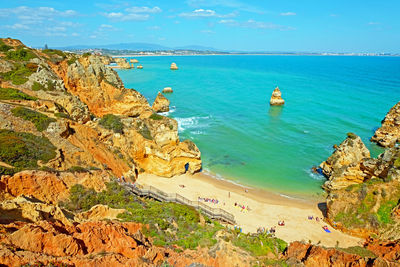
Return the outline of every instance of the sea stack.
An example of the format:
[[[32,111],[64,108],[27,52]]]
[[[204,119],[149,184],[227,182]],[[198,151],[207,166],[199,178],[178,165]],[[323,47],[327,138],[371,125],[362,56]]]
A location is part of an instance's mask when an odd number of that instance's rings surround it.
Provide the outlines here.
[[[169,110],[169,105],[170,103],[168,99],[163,95],[159,92],[152,106],[152,109],[156,112],[168,112]]]
[[[138,65],[137,68],[138,69],[143,69],[143,66],[142,65]]]
[[[131,58],[130,63],[137,63],[140,62],[136,59],[132,59]]]
[[[283,100],[281,96],[281,92],[279,88],[277,87],[276,87],[273,92],[270,101],[270,105],[275,106],[277,106],[284,105],[285,101]]]
[[[178,68],[176,64],[177,63],[171,63],[170,69],[173,70],[178,70]]]
[[[119,68],[124,69],[128,69],[132,68],[132,67],[127,60],[128,59],[122,58],[115,58],[114,60],[118,66]]]
[[[173,91],[171,87],[165,87],[162,91],[162,93],[173,93]]]
[[[400,143],[400,102],[399,102],[393,106],[387,114],[384,119],[380,128],[376,130],[375,134],[371,139],[372,142],[376,142],[379,145],[383,147],[395,147],[396,143]]]

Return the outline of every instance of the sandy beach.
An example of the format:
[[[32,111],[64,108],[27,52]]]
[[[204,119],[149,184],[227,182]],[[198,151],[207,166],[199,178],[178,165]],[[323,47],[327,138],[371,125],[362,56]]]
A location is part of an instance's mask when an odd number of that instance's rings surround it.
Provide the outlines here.
[[[203,202],[211,207],[224,209],[234,215],[237,225],[241,227],[244,232],[256,232],[258,227],[265,227],[266,230],[276,225],[276,236],[288,242],[302,240],[306,242],[310,241],[315,244],[319,243],[324,246],[333,247],[338,244],[341,247],[346,247],[362,245],[363,240],[359,238],[348,235],[336,230],[329,226],[331,233],[327,233],[321,228],[326,224],[321,219],[318,223],[315,219],[317,217],[323,218],[322,212],[318,207],[318,202],[316,201],[287,198],[276,194],[258,189],[250,189],[222,180],[218,180],[212,177],[202,173],[192,175],[186,174],[169,178],[165,178],[147,174],[140,175],[136,184],[145,185],[151,185],[167,193],[177,193],[191,200],[198,200],[199,197],[203,198],[218,199],[218,204],[207,202]],[[234,203],[250,207],[249,212],[247,209],[243,210]],[[278,226],[279,220],[284,220],[286,226]],[[309,214],[315,217],[313,220],[308,219]]]

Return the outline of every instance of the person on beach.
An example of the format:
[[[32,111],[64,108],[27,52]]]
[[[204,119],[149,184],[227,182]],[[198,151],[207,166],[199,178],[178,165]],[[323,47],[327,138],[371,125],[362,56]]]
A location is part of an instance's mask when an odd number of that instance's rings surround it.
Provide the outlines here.
[[[228,198],[230,198],[230,192],[228,192]]]

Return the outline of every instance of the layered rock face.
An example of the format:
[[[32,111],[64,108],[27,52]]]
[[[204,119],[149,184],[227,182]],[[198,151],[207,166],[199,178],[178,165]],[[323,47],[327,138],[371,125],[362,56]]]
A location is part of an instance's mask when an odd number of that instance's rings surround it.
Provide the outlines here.
[[[125,88],[116,72],[103,64],[109,62],[110,58],[92,55],[88,56],[50,52],[46,53],[24,47],[21,43],[8,40],[10,44],[19,43],[14,47],[10,47],[11,51],[19,49],[26,50],[31,56],[24,61],[13,61],[0,54],[0,59],[10,65],[0,73],[0,83],[2,88],[14,88],[27,95],[16,99],[0,99],[0,128],[22,133],[28,133],[46,138],[55,146],[56,157],[46,162],[38,162],[39,167],[50,168],[60,172],[76,168],[105,170],[110,175],[119,176],[123,175],[131,182],[138,172],[147,172],[169,177],[188,171],[192,173],[201,170],[200,152],[193,143],[179,142],[176,120],[161,116],[153,116],[153,111],[144,97],[135,90]],[[49,122],[44,129],[38,129],[34,121],[16,115],[13,111],[17,107],[24,107],[23,113],[33,113],[37,117]],[[105,128],[100,119],[109,113],[118,117],[122,124],[120,132],[115,132],[112,124]],[[32,69],[32,72],[27,74],[26,80],[13,80],[5,71],[15,72],[21,65]],[[0,89],[7,91],[12,89]]]
[[[156,112],[167,112],[169,111],[169,107],[170,101],[163,95],[159,92],[152,106],[152,109]]]
[[[388,149],[376,158],[371,158],[368,151],[359,137],[351,133],[349,133],[347,138],[335,151],[327,160],[320,165],[320,170],[329,180],[324,184],[323,188],[329,193],[327,197],[327,221],[336,227],[342,230],[358,236],[365,237],[374,234],[386,239],[400,239],[400,217],[397,212],[397,206],[400,201],[400,147],[395,147]]]
[[[338,146],[330,157],[325,161],[321,163],[319,167],[324,175],[329,179],[322,187],[328,191],[346,187],[352,184],[362,183],[367,176],[362,172],[360,162],[364,159],[370,157],[370,153],[362,141],[360,137],[352,133],[349,133],[347,138]]]
[[[374,135],[371,139],[372,142],[376,142],[379,145],[385,147],[393,147],[396,143],[400,143],[400,102],[399,102],[393,106],[387,114],[382,122],[382,126],[378,129],[376,131]]]
[[[277,106],[284,105],[285,101],[283,100],[281,96],[281,92],[279,88],[277,87],[276,87],[273,92],[270,101],[270,105],[275,106]]]
[[[399,242],[385,242],[385,244],[376,242],[374,243],[366,243],[363,248],[359,248],[353,252],[350,250],[345,251],[333,248],[325,248],[309,244],[307,244],[296,241],[296,242],[291,243],[286,252],[287,265],[292,266],[305,266],[320,267],[327,266],[325,267],[336,266],[357,266],[361,267],[374,266],[400,266],[399,262],[400,256],[400,249]],[[356,254],[358,250],[360,253]]]

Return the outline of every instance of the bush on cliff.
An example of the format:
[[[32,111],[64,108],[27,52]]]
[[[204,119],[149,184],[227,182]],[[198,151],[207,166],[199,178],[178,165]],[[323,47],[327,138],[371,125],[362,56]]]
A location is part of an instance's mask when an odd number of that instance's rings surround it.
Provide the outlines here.
[[[7,81],[11,81],[14,85],[19,85],[23,84],[28,81],[28,77],[36,70],[30,65],[17,64],[15,69],[5,73],[0,74],[3,79]]]
[[[0,99],[3,100],[37,100],[37,98],[30,96],[16,89],[10,88],[0,88]]]
[[[42,131],[47,129],[48,125],[52,122],[55,122],[56,120],[36,111],[22,107],[17,107],[11,110],[11,111],[14,116],[20,117],[25,120],[30,121],[34,124],[38,131]]]
[[[123,124],[118,116],[111,114],[107,114],[100,120],[99,124],[105,128],[109,130],[113,130],[116,133],[123,133]]]
[[[17,61],[28,61],[33,58],[34,58],[38,57],[31,51],[25,48],[21,47],[14,50],[9,50],[6,54],[6,58],[10,60]]]
[[[116,182],[111,182],[107,184],[107,189],[99,193],[96,192],[92,189],[87,189],[81,185],[75,185],[70,190],[70,198],[68,202],[61,203],[62,206],[72,211],[77,211],[88,210],[95,205],[100,204],[107,205],[113,208],[122,208],[128,211],[118,217],[125,221],[139,222],[150,226],[143,229],[145,235],[151,236],[155,245],[176,247],[176,245],[184,249],[195,249],[199,247],[210,247],[217,243],[216,233],[221,230],[226,231],[228,236],[235,236],[232,240],[233,244],[246,250],[256,256],[265,254],[271,252],[275,254],[284,250],[287,245],[284,241],[265,235],[256,235],[252,236],[235,233],[225,228],[217,222],[211,220],[197,211],[193,208],[188,206],[174,203],[164,203],[148,199],[142,199],[137,197]],[[205,223],[201,224],[201,217],[204,218]]]
[[[34,169],[38,167],[37,162],[40,159],[44,164],[56,156],[56,148],[47,138],[38,136],[28,133],[16,132],[9,130],[0,129],[0,161],[4,162],[16,168],[13,171],[17,171],[25,169]]]
[[[4,43],[1,39],[0,42],[0,52],[6,52],[11,49],[12,49],[12,47],[5,44]]]

